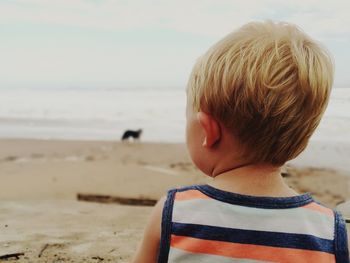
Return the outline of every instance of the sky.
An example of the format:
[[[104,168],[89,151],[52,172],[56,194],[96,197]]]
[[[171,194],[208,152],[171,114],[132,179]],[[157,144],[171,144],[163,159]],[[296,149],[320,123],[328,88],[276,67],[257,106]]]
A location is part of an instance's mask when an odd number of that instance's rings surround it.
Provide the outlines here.
[[[350,82],[350,75],[347,69],[350,58],[350,17],[347,12],[350,8],[350,0],[295,0],[291,1],[269,0],[177,0],[173,1],[159,0],[0,0],[0,88],[25,87],[64,87],[184,87],[195,60],[213,44],[233,30],[250,21],[267,19],[295,23],[315,39],[324,43],[334,56],[336,66],[335,87],[347,87]]]

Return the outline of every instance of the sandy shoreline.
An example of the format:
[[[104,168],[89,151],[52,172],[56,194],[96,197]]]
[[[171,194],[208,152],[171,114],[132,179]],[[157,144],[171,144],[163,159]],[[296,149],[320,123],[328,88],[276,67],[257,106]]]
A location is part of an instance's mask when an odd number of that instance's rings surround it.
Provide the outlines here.
[[[98,141],[63,141],[14,139],[12,140],[0,140],[0,228],[2,234],[0,238],[0,256],[9,253],[24,253],[16,262],[101,262],[129,262],[132,255],[142,234],[142,230],[150,212],[150,207],[92,203],[76,201],[76,193],[111,195],[134,198],[147,198],[158,199],[166,193],[167,189],[184,185],[206,183],[206,178],[191,164],[184,144],[145,143],[127,145],[116,142]],[[349,188],[350,184],[350,176],[344,172],[323,169],[287,167],[287,182],[299,192],[311,192],[316,199],[331,207],[350,198]],[[46,247],[39,257],[42,247]]]

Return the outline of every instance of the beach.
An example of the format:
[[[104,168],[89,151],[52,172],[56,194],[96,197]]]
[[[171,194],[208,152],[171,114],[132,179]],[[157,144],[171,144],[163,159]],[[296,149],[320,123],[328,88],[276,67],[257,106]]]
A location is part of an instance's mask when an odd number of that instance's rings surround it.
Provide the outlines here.
[[[202,175],[192,164],[186,150],[186,146],[181,143],[154,143],[150,142],[124,143],[109,141],[47,140],[23,139],[1,139],[0,144],[0,176],[1,180],[0,203],[0,256],[19,253],[18,257],[10,257],[8,261],[26,262],[130,262],[141,236],[152,207],[141,205],[125,205],[114,203],[87,202],[76,199],[78,194],[87,195],[121,197],[127,199],[145,200],[143,199],[157,200],[166,193],[168,189],[185,185],[206,183],[209,179]],[[301,193],[309,192],[319,201],[332,208],[349,198],[350,173],[333,169],[302,167],[287,165],[283,174],[288,184]]]
[[[201,169],[222,177],[214,185],[244,193],[267,193],[281,195],[280,189],[269,176],[263,181],[254,176],[249,177],[250,169],[246,164],[260,164],[263,156],[274,155],[272,161],[276,164],[283,151],[286,156],[295,156],[292,149],[306,149],[282,166],[281,175],[287,184],[300,194],[310,193],[315,201],[343,213],[350,229],[350,80],[348,72],[350,32],[348,28],[350,2],[312,1],[287,2],[269,1],[172,1],[94,1],[88,0],[68,1],[18,0],[0,2],[0,262],[40,263],[107,262],[127,263],[131,261],[143,236],[143,232],[153,208],[171,189],[194,185],[209,184],[213,179],[201,172],[193,163],[187,149],[186,140],[196,148],[202,138],[211,147],[194,157]],[[288,217],[285,224],[274,213],[273,235],[261,235],[267,229],[213,223],[207,228],[218,236],[214,227],[225,227],[237,233],[256,230],[262,232],[252,241],[245,238],[232,241],[245,258],[244,248],[255,250],[257,244],[265,254],[281,254],[279,248],[310,258],[319,250],[329,254],[331,233],[324,229],[318,234],[320,224],[311,209],[330,214],[310,205],[308,225],[315,235],[308,236],[297,224],[293,231],[287,227],[294,222]],[[259,141],[249,151],[266,143],[266,151],[252,163],[246,158],[231,164],[231,153],[241,153],[248,133]],[[202,250],[195,248],[185,251],[194,255],[198,252],[213,254],[211,247],[225,240],[221,238],[194,237],[207,239]],[[222,174],[234,166],[250,180],[231,180],[236,184],[220,186],[231,179]],[[209,152],[222,146],[226,155],[212,155],[215,165],[201,166],[211,159]],[[281,235],[288,232],[300,245],[280,244]],[[215,254],[219,261],[229,260],[226,256],[238,256],[219,252]],[[210,130],[219,135],[211,146]],[[307,245],[315,237],[319,246]],[[262,165],[259,176],[269,170]],[[209,118],[199,119],[208,113],[216,122]],[[271,179],[271,191],[265,188]],[[181,231],[169,231],[181,237]],[[232,149],[225,151],[230,140]],[[173,214],[174,223],[181,223]],[[206,114],[197,115],[198,108]],[[203,218],[209,217],[204,210]]]

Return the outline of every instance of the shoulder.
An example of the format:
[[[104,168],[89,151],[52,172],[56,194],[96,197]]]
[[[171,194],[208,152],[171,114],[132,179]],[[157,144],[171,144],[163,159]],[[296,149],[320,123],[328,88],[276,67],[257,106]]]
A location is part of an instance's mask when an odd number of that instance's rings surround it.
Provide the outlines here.
[[[144,231],[144,235],[142,240],[132,262],[135,263],[155,262],[158,254],[158,250],[160,242],[161,230],[161,217],[164,204],[166,198],[162,197],[153,208],[147,224]]]
[[[193,190],[197,190],[201,188],[201,186],[204,186],[202,185],[191,185],[187,186],[184,186],[176,188],[170,189],[168,193],[173,191],[178,192],[184,192]]]
[[[193,199],[206,199],[210,197],[203,192],[202,187],[204,185],[191,185],[189,186],[188,186],[176,188],[169,190],[165,201],[164,208],[164,213],[166,213],[165,209],[166,210],[170,210],[173,208],[174,202],[183,201],[187,201]]]
[[[158,201],[157,205],[159,206],[158,213],[159,213],[160,207],[163,212],[162,211],[163,221],[172,218],[167,218],[171,215],[173,206],[175,201],[179,201],[188,199],[189,198],[197,196],[202,194],[200,190],[200,185],[192,185],[188,186],[170,189],[167,193],[168,194]]]

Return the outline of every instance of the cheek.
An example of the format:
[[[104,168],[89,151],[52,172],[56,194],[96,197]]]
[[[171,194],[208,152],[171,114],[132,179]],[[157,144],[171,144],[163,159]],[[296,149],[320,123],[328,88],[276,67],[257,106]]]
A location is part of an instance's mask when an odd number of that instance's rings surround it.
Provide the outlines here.
[[[194,125],[193,121],[189,120],[188,120],[186,124],[186,142],[188,150],[191,156],[191,158],[193,158],[192,156],[195,152],[196,144],[196,140],[197,138]]]
[[[195,139],[196,139],[194,135],[192,130],[191,129],[190,125],[187,121],[186,130],[186,143],[189,154],[193,162],[195,162],[195,161],[197,154]]]
[[[211,176],[212,169],[211,168],[211,163],[209,160],[207,154],[206,156],[206,152],[203,147],[199,145],[195,146],[193,144],[193,147],[191,146],[188,147],[189,153],[194,164],[197,168],[205,174],[209,176]]]
[[[188,149],[189,147],[189,146],[191,142],[190,128],[189,125],[190,125],[188,121],[187,120],[186,127],[186,142]]]
[[[196,167],[204,173],[208,175],[210,175],[211,170],[210,166],[210,162],[208,161],[208,157],[205,148],[202,146],[203,140],[200,129],[196,129],[196,126],[189,123],[187,123],[186,130],[186,142],[189,154],[192,160]]]

